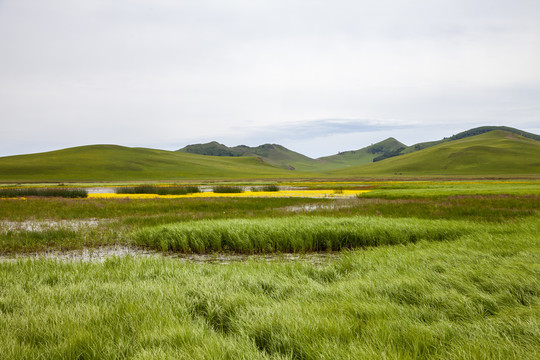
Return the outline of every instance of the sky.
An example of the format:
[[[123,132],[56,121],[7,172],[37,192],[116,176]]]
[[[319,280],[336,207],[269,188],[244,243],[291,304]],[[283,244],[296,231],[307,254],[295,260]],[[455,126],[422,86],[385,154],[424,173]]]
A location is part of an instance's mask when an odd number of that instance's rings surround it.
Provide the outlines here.
[[[0,156],[39,152],[92,144],[107,144],[175,150],[190,144],[216,140],[229,146],[276,143],[314,158],[357,149],[393,137],[408,145],[424,141],[437,140],[477,126],[505,125],[540,134],[540,1],[536,0],[227,0],[100,0],[84,1],[62,0],[0,0]]]

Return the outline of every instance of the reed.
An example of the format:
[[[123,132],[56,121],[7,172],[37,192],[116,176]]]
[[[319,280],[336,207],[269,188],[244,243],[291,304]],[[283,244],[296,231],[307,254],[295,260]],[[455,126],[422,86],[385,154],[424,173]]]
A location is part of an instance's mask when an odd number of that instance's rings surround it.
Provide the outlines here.
[[[240,186],[214,186],[213,188],[213,192],[216,193],[240,193],[244,192],[244,188]]]
[[[0,197],[5,198],[30,197],[28,196],[45,197],[51,197],[74,198],[85,198],[88,196],[88,192],[84,189],[75,189],[53,188],[21,188],[17,189],[9,188],[0,189]]]
[[[115,192],[118,194],[146,194],[169,195],[184,195],[194,193],[199,193],[200,191],[199,186],[174,186],[168,187],[148,185],[140,185],[142,186],[130,187],[123,187],[117,188]]]
[[[264,185],[266,186],[256,187],[252,187],[251,190],[253,192],[276,192],[280,191],[280,190],[279,186],[275,185]]]

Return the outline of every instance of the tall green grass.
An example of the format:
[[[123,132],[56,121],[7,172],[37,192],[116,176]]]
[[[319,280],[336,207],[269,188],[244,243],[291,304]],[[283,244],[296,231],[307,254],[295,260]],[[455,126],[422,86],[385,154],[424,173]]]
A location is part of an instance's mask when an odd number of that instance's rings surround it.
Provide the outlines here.
[[[52,197],[75,198],[86,198],[88,194],[87,190],[83,189],[73,189],[51,188],[22,188],[14,189],[8,188],[0,189],[0,197],[5,198],[10,198],[31,196],[44,197]]]
[[[422,360],[493,359],[537,360],[540,356],[540,246],[538,217],[496,226],[486,231],[469,233],[452,241],[434,242],[423,241],[403,246],[387,246],[343,253],[339,259],[323,264],[254,261],[224,265],[194,264],[166,258],[111,258],[102,263],[66,262],[51,260],[19,260],[0,263],[0,354],[7,359],[330,359],[418,359]]]
[[[165,225],[143,229],[135,233],[133,237],[136,244],[166,251],[205,253],[217,251],[227,251],[243,253],[290,252],[329,251],[360,247],[411,243],[422,239],[431,240],[449,240],[474,230],[476,226],[463,222],[422,220],[418,219],[387,219],[367,217],[351,217],[339,218],[315,216],[311,217],[297,217],[251,219],[204,220]]]

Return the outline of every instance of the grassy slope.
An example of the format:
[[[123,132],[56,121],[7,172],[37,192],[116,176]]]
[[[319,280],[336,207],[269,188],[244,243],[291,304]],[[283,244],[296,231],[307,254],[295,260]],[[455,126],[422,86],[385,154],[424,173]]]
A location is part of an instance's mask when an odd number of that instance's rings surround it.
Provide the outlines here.
[[[336,171],[332,173],[341,176],[370,175],[391,175],[397,173],[405,175],[486,175],[509,174],[540,174],[540,142],[511,133],[499,130],[495,130],[487,133],[445,143],[412,153],[384,160],[376,163]]]
[[[5,157],[0,158],[0,181],[91,181],[134,180],[158,180],[189,179],[287,177],[289,172],[260,162],[256,157],[229,158],[205,156],[160,150],[140,148],[131,148],[112,145],[92,145],[72,148],[43,153]]]
[[[329,164],[324,168],[329,169],[335,169],[345,167],[356,166],[371,163],[373,159],[384,152],[392,151],[401,147],[405,147],[405,145],[393,138],[388,138],[388,139],[361,149],[353,151],[347,151],[335,155],[318,158],[323,162]],[[382,151],[373,151],[378,148]]]

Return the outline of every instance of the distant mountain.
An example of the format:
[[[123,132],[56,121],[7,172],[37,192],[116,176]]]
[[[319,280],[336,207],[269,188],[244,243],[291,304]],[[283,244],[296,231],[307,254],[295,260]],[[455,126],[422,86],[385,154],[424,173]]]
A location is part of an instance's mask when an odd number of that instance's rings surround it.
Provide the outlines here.
[[[317,170],[320,164],[319,161],[288,149],[278,144],[266,144],[255,147],[250,147],[245,145],[241,145],[233,147],[229,147],[214,141],[209,143],[189,145],[176,151],[196,154],[229,157],[235,157],[244,156],[256,157],[265,162],[271,165],[283,168],[289,170],[299,170],[304,171]]]
[[[446,141],[424,149],[369,164],[341,169],[331,172],[339,176],[378,175],[461,175],[540,174],[540,141],[524,137],[513,132],[498,130],[492,130],[478,135],[464,136],[456,140]]]
[[[341,152],[335,155],[319,158],[320,161],[335,165],[333,168],[354,166],[366,164],[375,161],[381,160],[385,158],[397,155],[406,148],[406,145],[391,137],[390,138],[363,148],[358,150]]]

